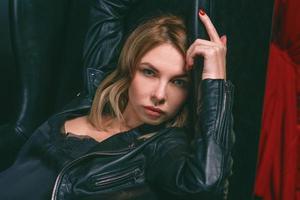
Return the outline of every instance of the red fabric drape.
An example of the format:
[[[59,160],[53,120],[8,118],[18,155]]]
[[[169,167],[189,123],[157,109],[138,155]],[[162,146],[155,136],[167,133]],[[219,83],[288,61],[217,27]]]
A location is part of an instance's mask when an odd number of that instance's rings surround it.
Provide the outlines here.
[[[300,0],[275,0],[274,10],[273,23],[272,40],[282,49],[287,52],[292,61],[297,64],[300,64]]]
[[[296,128],[297,124],[296,85],[295,67],[286,53],[279,49],[276,45],[272,44],[270,50],[269,67],[267,77],[262,124],[257,172],[255,192],[256,196],[263,197],[264,200],[283,200],[281,199],[291,200],[295,200],[296,166],[297,133]]]
[[[272,42],[270,46],[270,50],[267,75],[262,122],[256,178],[254,194],[264,200],[300,200],[300,194],[299,187],[297,192],[297,184],[300,185],[299,174],[297,170],[300,166],[300,159],[297,160],[297,153],[300,153],[299,134],[299,127],[297,131],[297,123],[300,128],[300,121],[297,122],[297,94],[300,100],[300,27],[300,0],[275,0],[274,8]],[[300,108],[298,105],[298,113],[300,113]]]

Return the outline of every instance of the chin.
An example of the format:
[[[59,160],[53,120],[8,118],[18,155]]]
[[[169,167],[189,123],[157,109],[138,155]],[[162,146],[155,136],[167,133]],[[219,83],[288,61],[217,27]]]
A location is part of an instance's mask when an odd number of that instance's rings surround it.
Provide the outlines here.
[[[163,123],[165,121],[151,121],[149,120],[145,122],[146,124],[153,125],[159,125]]]
[[[142,121],[145,123],[151,125],[159,125],[169,120],[160,118],[156,119],[152,119],[146,118]]]

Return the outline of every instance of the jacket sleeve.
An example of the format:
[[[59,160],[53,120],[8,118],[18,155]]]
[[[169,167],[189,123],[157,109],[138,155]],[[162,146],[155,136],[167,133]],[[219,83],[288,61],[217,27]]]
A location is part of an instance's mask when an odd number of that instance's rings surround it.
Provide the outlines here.
[[[95,90],[98,85],[106,74],[112,71],[116,66],[124,38],[123,33],[124,35],[124,21],[126,14],[130,8],[135,5],[138,0],[93,0],[90,11],[89,29],[88,29],[85,40],[83,54],[83,59],[85,70],[85,85],[87,92],[93,96]]]
[[[174,129],[173,133],[167,136],[158,143],[154,151],[154,158],[150,168],[147,173],[147,179],[160,190],[176,196],[181,196],[190,199],[196,199],[200,197],[204,199],[223,199],[227,183],[227,179],[231,172],[232,161],[231,152],[234,140],[232,110],[233,96],[233,86],[231,82],[219,79],[204,79],[201,85],[202,99],[202,103],[199,121],[200,132],[195,133],[195,137],[190,145],[187,139],[186,134],[182,129]]]

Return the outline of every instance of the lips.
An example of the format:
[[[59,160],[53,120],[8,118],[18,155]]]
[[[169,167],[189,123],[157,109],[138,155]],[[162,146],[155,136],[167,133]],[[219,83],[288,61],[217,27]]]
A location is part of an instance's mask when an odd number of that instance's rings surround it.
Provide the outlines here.
[[[161,110],[161,109],[150,106],[144,106],[145,108],[155,112],[157,112],[161,114],[164,112]]]
[[[151,106],[144,106],[144,107],[146,110],[147,114],[151,116],[152,117],[158,117],[164,113],[162,110]]]

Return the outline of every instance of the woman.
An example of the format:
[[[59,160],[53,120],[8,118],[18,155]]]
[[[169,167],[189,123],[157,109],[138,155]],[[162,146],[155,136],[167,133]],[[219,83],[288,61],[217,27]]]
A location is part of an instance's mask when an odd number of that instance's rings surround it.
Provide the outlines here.
[[[233,141],[231,112],[233,85],[225,77],[226,37],[219,37],[212,23],[204,11],[200,10],[199,17],[207,29],[211,41],[198,39],[187,49],[186,33],[183,21],[176,16],[164,16],[153,19],[138,27],[128,38],[121,53],[117,69],[103,80],[96,92],[91,109],[86,108],[59,113],[42,125],[24,146],[13,166],[0,175],[0,199],[50,199],[51,194],[53,199],[163,199],[167,198],[178,199],[218,199],[223,197],[226,186],[226,178],[230,175],[231,161],[231,149]],[[188,110],[186,105],[191,82],[189,72],[196,56],[203,56],[204,66],[202,77],[202,109],[200,117],[201,136],[197,132],[191,146],[188,142],[186,125]]]

